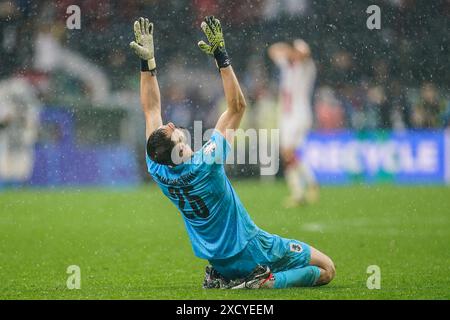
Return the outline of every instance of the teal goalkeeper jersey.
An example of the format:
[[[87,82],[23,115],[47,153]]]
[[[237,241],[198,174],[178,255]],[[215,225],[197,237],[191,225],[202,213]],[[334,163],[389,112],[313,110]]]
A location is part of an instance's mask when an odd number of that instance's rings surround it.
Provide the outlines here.
[[[225,160],[231,148],[228,142],[218,131],[214,131],[210,139],[199,151],[195,152],[190,161],[173,167],[158,164],[154,162],[147,156],[146,160],[149,172],[162,191],[175,205],[179,210],[183,218],[195,255],[204,259],[222,259],[231,257],[242,251],[248,242],[258,233],[259,229],[251,219],[232,186],[225,173],[224,166]]]

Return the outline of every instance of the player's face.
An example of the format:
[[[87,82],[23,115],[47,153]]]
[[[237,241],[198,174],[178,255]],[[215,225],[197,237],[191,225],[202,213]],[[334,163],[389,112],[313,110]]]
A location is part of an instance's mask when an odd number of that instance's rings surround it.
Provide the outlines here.
[[[170,134],[171,138],[175,145],[174,148],[177,152],[177,154],[181,157],[180,160],[185,161],[183,160],[189,159],[192,154],[192,150],[188,144],[187,143],[187,137],[183,129],[179,127],[176,127],[173,123],[169,122],[166,126],[167,126],[167,133]]]
[[[171,122],[170,122],[163,126],[168,136],[170,136],[172,141],[176,144],[186,144],[187,140],[186,136],[182,129],[176,126]]]

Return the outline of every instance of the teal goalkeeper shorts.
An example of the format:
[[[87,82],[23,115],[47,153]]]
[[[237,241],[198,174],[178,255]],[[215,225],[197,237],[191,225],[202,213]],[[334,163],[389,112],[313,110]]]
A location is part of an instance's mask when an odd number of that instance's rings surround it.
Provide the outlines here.
[[[224,277],[230,279],[242,278],[247,276],[254,270],[257,265],[261,265],[268,266],[273,273],[280,272],[292,269],[301,268],[308,266],[311,259],[311,253],[310,246],[297,240],[287,239],[260,230],[258,234],[252,239],[248,243],[243,251],[234,256],[229,258],[209,261],[212,266]]]

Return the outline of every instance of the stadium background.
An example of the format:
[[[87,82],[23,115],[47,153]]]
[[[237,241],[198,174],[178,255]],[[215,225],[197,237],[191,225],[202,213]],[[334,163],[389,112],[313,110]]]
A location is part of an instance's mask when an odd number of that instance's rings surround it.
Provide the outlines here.
[[[197,0],[109,1],[52,1],[0,0],[0,229],[2,298],[85,297],[209,298],[207,294],[189,288],[197,288],[201,278],[202,263],[193,258],[179,218],[149,181],[144,160],[144,124],[139,105],[139,63],[128,47],[133,36],[130,22],[143,14],[155,22],[155,44],[163,106],[163,117],[191,130],[193,120],[202,120],[204,129],[213,127],[223,105],[221,83],[213,62],[206,59],[195,45],[202,36],[198,26],[204,15],[214,14],[223,21],[227,47],[249,103],[243,128],[276,128],[278,72],[266,55],[270,43],[303,38],[310,44],[318,70],[314,99],[315,130],[305,151],[322,184],[346,184],[339,187],[323,187],[320,204],[297,211],[281,211],[279,204],[287,190],[281,181],[260,182],[257,165],[227,168],[254,219],[265,229],[319,244],[340,262],[342,276],[333,291],[296,292],[288,290],[280,296],[262,294],[225,297],[346,298],[448,298],[449,191],[450,139],[446,130],[450,121],[448,38],[449,3],[445,1],[386,0],[373,3],[362,1],[265,0],[253,1]],[[81,295],[65,290],[65,267],[70,264],[83,262],[93,280]],[[378,294],[370,293],[364,287],[366,266],[376,259],[383,262],[391,288]],[[368,4],[379,4],[382,14],[381,30],[369,30],[366,26]],[[81,8],[81,30],[70,30],[66,27],[67,7],[74,4]],[[425,264],[419,254],[410,252],[416,248],[433,254],[432,268]],[[420,272],[424,286],[405,277],[399,270]],[[163,266],[183,284],[166,291],[164,281],[171,281]],[[115,258],[120,267],[112,272],[107,265]],[[354,277],[348,269],[362,269],[361,275]],[[110,270],[111,283],[101,270]],[[65,247],[73,247],[73,253],[64,253]],[[132,223],[123,213],[133,214]],[[179,262],[168,261],[174,254]],[[121,270],[138,276],[125,276]],[[105,186],[133,188],[101,188]],[[349,253],[347,247],[358,251]]]

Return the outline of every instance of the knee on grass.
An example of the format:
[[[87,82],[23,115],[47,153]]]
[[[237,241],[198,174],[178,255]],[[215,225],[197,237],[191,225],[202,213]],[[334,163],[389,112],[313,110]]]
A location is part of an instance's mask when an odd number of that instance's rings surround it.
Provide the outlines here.
[[[336,273],[335,266],[332,260],[330,258],[329,261],[324,265],[320,267],[320,276],[317,282],[316,281],[316,285],[325,285],[331,282],[334,278]]]

